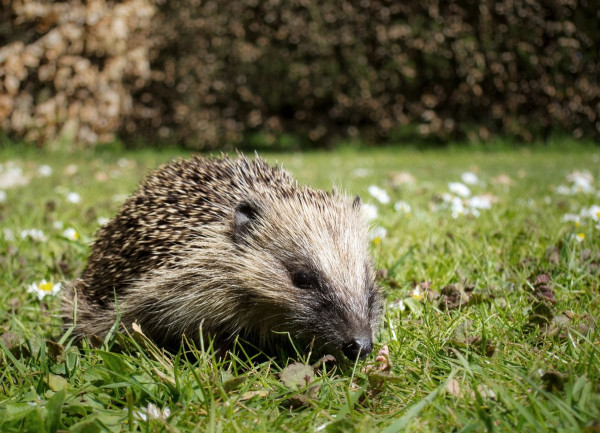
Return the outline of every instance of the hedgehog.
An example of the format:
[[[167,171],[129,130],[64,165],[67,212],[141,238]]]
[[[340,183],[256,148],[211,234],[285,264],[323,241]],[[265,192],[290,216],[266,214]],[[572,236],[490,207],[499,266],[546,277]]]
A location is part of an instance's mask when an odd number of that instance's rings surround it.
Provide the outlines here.
[[[375,281],[374,267],[369,254],[368,229],[359,197],[352,198],[334,188],[331,193],[301,185],[279,165],[270,166],[257,155],[252,160],[240,154],[235,157],[195,157],[173,161],[151,172],[112,220],[99,229],[86,266],[80,276],[69,284],[62,301],[62,313],[65,325],[78,340],[86,336],[105,337],[118,320],[120,328],[128,331],[135,322],[156,344],[169,348],[179,348],[184,338],[196,342],[212,340],[217,350],[229,351],[238,337],[267,354],[292,340],[295,348],[344,355],[351,360],[364,357],[372,351],[373,341],[382,313],[382,293]]]

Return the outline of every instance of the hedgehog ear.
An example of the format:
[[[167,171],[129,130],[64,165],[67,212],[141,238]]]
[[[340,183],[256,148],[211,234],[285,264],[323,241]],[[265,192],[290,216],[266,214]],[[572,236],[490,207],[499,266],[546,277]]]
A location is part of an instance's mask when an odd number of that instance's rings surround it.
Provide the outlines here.
[[[252,226],[258,217],[260,211],[258,202],[253,200],[244,200],[239,203],[235,209],[233,219],[233,237],[235,242],[238,243],[242,242],[244,238],[251,229]]]
[[[362,202],[361,198],[358,194],[354,199],[352,205],[353,208],[357,210],[358,210],[361,208]]]

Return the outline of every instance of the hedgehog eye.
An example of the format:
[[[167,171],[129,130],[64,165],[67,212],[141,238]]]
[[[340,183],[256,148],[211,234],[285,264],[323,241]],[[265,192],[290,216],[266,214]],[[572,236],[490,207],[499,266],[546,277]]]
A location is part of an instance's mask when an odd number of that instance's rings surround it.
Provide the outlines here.
[[[316,288],[318,284],[317,279],[313,272],[303,270],[302,271],[294,272],[292,275],[292,281],[295,286],[303,289]]]

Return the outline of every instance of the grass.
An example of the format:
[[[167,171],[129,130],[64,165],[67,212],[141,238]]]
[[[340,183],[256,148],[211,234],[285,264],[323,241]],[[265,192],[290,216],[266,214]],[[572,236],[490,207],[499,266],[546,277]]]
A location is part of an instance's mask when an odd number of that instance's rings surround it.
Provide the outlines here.
[[[315,363],[303,353],[296,360],[257,360],[242,356],[224,361],[215,359],[210,350],[164,355],[139,334],[128,336],[113,335],[97,346],[85,341],[79,348],[61,335],[56,299],[48,295],[40,302],[26,287],[43,279],[53,282],[70,280],[82,270],[100,217],[110,218],[148,170],[176,156],[176,151],[123,153],[97,151],[72,155],[47,154],[11,147],[0,149],[4,174],[12,164],[21,168],[29,184],[5,189],[6,199],[0,206],[0,334],[0,432],[43,431],[101,432],[106,431],[232,432],[241,431],[382,432],[475,431],[598,431],[600,418],[599,303],[600,229],[591,217],[582,219],[579,225],[562,217],[600,203],[597,193],[558,194],[558,185],[571,185],[566,177],[575,170],[589,170],[596,179],[593,188],[600,191],[599,149],[564,150],[430,151],[403,151],[393,148],[370,151],[343,150],[337,153],[265,154],[268,161],[278,160],[304,183],[328,189],[335,183],[377,205],[379,216],[372,223],[388,233],[373,240],[373,252],[388,305],[375,353],[356,366],[324,364],[313,370],[304,366],[311,383],[298,386],[286,379],[292,362]],[[478,217],[463,214],[454,219],[441,195],[468,170],[476,173],[481,183],[470,187],[473,195],[487,194],[495,202]],[[369,185],[379,185],[391,195],[391,203],[384,206],[367,193]],[[42,229],[46,239],[42,241],[21,238],[22,229]],[[376,352],[383,344],[389,348],[388,362],[375,363]],[[411,212],[396,211],[392,205],[400,200],[410,204]],[[43,163],[53,168],[48,178],[37,172]],[[68,239],[63,230],[73,227],[80,238]],[[68,202],[68,192],[79,193],[80,203]],[[119,352],[110,350],[118,341],[124,349]],[[403,171],[414,177],[414,183],[398,183],[409,178]]]

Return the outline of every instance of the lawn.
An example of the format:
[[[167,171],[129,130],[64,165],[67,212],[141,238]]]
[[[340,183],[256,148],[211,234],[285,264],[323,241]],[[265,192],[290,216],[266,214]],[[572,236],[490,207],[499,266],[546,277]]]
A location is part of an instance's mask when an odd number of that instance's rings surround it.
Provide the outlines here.
[[[270,162],[279,161],[303,183],[326,189],[335,184],[362,197],[373,224],[372,252],[386,299],[385,317],[373,355],[354,365],[327,363],[308,368],[318,361],[304,353],[294,359],[249,359],[244,356],[219,361],[209,350],[166,354],[151,345],[140,332],[130,336],[114,334],[105,340],[74,345],[61,334],[57,297],[49,295],[39,299],[36,290],[76,277],[82,270],[96,229],[115,214],[124,199],[150,169],[183,153],[175,151],[89,151],[76,154],[49,154],[10,146],[0,149],[0,375],[0,432],[196,431],[201,432],[262,431],[350,432],[507,431],[598,431],[600,415],[600,206],[600,154],[600,148],[509,150],[445,150],[413,151],[394,148],[263,155]],[[293,371],[302,371],[301,387],[293,379]]]

